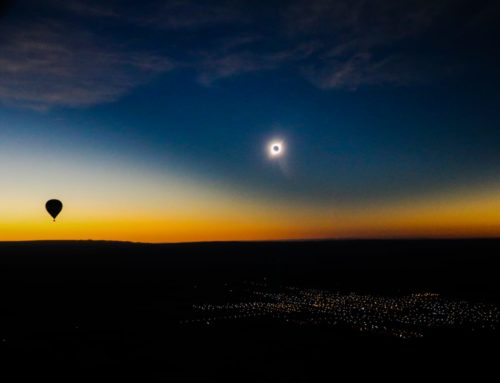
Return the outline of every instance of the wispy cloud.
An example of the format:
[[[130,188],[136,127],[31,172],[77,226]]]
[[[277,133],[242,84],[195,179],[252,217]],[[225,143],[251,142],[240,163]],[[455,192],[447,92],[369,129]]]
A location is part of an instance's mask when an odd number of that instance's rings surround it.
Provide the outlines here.
[[[5,105],[43,110],[58,106],[79,107],[114,101],[134,87],[148,81],[153,75],[173,69],[174,65],[169,59],[147,52],[125,50],[111,42],[105,43],[93,33],[69,27],[65,24],[47,22],[34,25],[18,25],[13,29],[6,27],[1,29],[9,39],[1,39],[0,60],[0,99]]]
[[[385,85],[402,86],[423,81],[424,79],[413,67],[416,61],[411,62],[405,58],[397,56],[390,56],[377,59],[373,58],[369,53],[359,53],[340,60],[329,60],[326,64],[322,63],[315,67],[313,66],[304,69],[305,74],[313,84],[320,88],[325,89],[339,88],[342,89],[355,90],[364,85]]]
[[[17,17],[0,24],[0,103],[9,106],[39,110],[46,110],[55,107],[85,107],[115,101],[138,86],[148,82],[155,76],[181,66],[209,68],[196,57],[176,61],[160,47],[151,51],[139,44],[132,44],[134,40],[99,27],[100,23],[107,28],[122,26],[133,29],[176,30],[197,29],[234,21],[239,17],[233,8],[221,5],[211,7],[206,3],[186,0],[156,1],[142,4],[113,0],[107,2],[75,0],[47,0],[44,4],[31,0],[25,0],[24,5],[34,12],[18,12]],[[225,69],[218,66],[213,78],[224,77],[224,72],[231,72],[229,59],[225,59],[220,64],[227,63]],[[175,52],[179,55],[187,56],[186,52]]]
[[[315,44],[301,44],[292,48],[272,50],[268,51],[242,50],[237,45],[236,49],[223,49],[219,51],[202,53],[195,67],[199,74],[198,80],[205,85],[209,85],[218,80],[247,73],[275,69],[286,63],[295,62],[299,62],[313,53],[316,48]]]
[[[342,88],[354,90],[364,85],[390,84],[395,85],[402,85],[422,80],[423,76],[421,61],[408,47],[421,35],[426,33],[431,28],[450,2],[446,0],[425,1],[402,1],[396,2],[377,0],[342,0],[338,1],[316,0],[310,1],[298,0],[291,6],[287,15],[287,30],[290,35],[320,39],[324,42],[324,49],[319,52],[314,63],[305,65],[303,70],[312,83],[323,89]]]

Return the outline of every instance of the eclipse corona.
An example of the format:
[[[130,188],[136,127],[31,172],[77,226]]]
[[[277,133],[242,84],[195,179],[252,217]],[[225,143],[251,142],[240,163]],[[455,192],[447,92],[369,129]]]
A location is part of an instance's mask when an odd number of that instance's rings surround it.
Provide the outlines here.
[[[270,143],[269,148],[269,155],[274,158],[276,157],[280,157],[283,155],[284,151],[284,147],[283,142],[275,141],[274,141]]]

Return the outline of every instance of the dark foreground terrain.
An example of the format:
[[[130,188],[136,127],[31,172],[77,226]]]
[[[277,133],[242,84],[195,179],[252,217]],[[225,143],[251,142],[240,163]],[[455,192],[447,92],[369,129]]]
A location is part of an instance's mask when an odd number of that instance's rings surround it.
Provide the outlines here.
[[[426,378],[461,376],[481,381],[483,376],[495,377],[499,354],[500,316],[499,240],[341,241],[156,245],[91,241],[0,243],[0,372],[7,381],[22,381],[26,379],[61,378],[68,382],[82,380],[186,381],[190,378],[217,381],[344,381],[343,376],[395,377],[403,381],[418,374]]]

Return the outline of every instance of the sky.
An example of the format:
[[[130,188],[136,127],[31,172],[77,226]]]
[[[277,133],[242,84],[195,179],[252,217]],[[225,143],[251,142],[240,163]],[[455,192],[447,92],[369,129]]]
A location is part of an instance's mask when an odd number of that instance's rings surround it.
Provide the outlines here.
[[[0,240],[95,239],[158,242],[342,238],[455,237],[500,237],[500,6],[498,1],[464,0],[288,0],[259,2],[247,0],[215,1],[177,0],[167,1],[0,0]],[[45,200],[59,198],[65,206],[55,224],[45,210]],[[281,142],[281,153],[271,157],[268,145]]]

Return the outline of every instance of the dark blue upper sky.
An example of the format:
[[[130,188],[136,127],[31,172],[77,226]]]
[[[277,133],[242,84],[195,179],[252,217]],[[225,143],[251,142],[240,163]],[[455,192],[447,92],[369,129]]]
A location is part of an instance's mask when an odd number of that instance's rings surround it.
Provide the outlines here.
[[[432,193],[486,183],[498,176],[500,165],[500,82],[499,57],[500,17],[498,1],[433,0],[409,1],[355,0],[223,1],[145,1],[23,0],[7,3],[0,20],[0,139],[24,142],[39,148],[97,155],[103,153],[161,171],[171,167],[191,177],[249,195],[276,195],[296,201],[355,204]],[[279,137],[287,141],[287,156],[282,166],[270,166],[263,150],[268,140]]]

